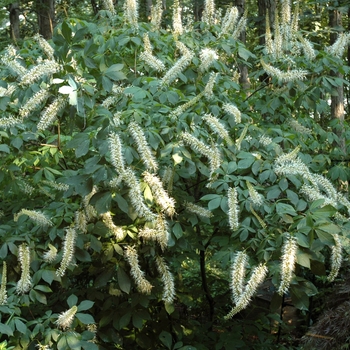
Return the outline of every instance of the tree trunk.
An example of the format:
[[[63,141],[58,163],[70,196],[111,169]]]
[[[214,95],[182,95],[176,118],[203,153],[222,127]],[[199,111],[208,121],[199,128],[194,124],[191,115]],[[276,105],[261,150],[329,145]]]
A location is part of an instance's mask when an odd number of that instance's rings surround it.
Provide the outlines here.
[[[152,20],[151,19],[151,14],[152,4],[152,0],[146,0],[146,16],[148,21]]]
[[[266,16],[268,12],[269,15],[269,20],[271,31],[273,27],[275,19],[276,4],[276,0],[258,0],[258,19],[259,19],[257,23],[259,40],[259,44],[263,46],[265,45],[266,20]]]
[[[37,13],[39,29],[39,34],[40,34],[46,39],[51,39],[53,33],[53,29],[55,24],[55,0],[37,0]]]
[[[15,2],[9,5],[10,32],[11,38],[15,43],[20,37],[20,22],[19,17],[20,11],[19,6],[19,2]]]
[[[239,81],[242,86],[244,90],[248,90],[250,87],[250,82],[248,76],[248,70],[246,65],[244,64],[240,64],[239,67],[240,72],[240,76]],[[236,0],[236,5],[240,16],[244,16],[245,6],[245,0]],[[246,44],[246,30],[244,29],[241,33],[239,37],[240,41],[245,44]]]
[[[332,119],[338,119],[341,127],[337,131],[339,138],[339,145],[341,149],[344,153],[346,152],[344,132],[342,125],[344,121],[345,112],[344,111],[344,87],[342,83],[341,85],[336,88],[336,94],[331,96],[331,115]],[[341,27],[342,23],[341,13],[335,9],[334,10],[330,10],[329,15],[329,22],[331,28],[337,28]],[[330,46],[337,40],[338,34],[334,32],[331,32],[330,37]],[[343,79],[343,75],[337,71],[331,71],[331,75],[339,78]]]

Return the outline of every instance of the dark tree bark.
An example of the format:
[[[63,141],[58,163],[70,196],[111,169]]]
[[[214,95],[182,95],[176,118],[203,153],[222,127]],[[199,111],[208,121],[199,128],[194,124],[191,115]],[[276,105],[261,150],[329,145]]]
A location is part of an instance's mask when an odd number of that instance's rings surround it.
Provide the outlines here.
[[[51,39],[53,33],[53,29],[55,25],[55,0],[37,0],[37,14],[39,30],[39,34],[40,34],[46,39]]]
[[[248,70],[246,65],[244,64],[240,64],[239,67],[240,72],[240,76],[239,81],[242,86],[244,90],[248,90],[250,87],[250,82],[248,76]],[[243,16],[245,11],[245,0],[236,0],[236,5],[240,16]],[[240,35],[239,38],[241,42],[246,43],[246,32],[247,31],[243,30]]]
[[[331,115],[332,119],[338,119],[341,125],[344,121],[345,114],[344,109],[344,87],[342,83],[341,85],[336,88],[336,94],[331,95]],[[329,13],[329,23],[331,28],[340,28],[342,24],[342,19],[341,14],[337,9],[332,9]],[[343,134],[343,126],[338,130],[336,131],[339,137],[340,147],[345,154],[346,149],[345,144],[345,138]],[[338,35],[336,31],[330,33],[330,46],[337,40]],[[331,75],[339,78],[343,79],[343,75],[337,71],[331,71]]]
[[[9,5],[9,11],[10,27],[10,31],[11,39],[16,42],[20,37],[20,24],[19,15],[20,13],[19,2],[14,2]]]
[[[99,5],[95,0],[91,0],[91,4],[93,11],[94,15],[97,15],[99,11]]]
[[[276,4],[276,0],[258,0],[258,19],[257,24],[259,40],[259,44],[263,46],[265,43],[266,20],[267,12],[269,16],[270,29],[271,28],[272,29],[274,25],[275,18]]]

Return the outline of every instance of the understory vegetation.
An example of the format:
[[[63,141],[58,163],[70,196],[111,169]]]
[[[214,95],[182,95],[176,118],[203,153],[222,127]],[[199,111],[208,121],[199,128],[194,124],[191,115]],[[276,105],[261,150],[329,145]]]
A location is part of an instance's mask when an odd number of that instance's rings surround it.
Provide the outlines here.
[[[112,7],[102,10],[94,21],[68,18],[56,27],[52,39],[48,42],[38,35],[25,41],[18,48],[10,44],[1,55],[0,106],[0,255],[2,276],[0,291],[0,338],[4,349],[170,349],[174,350],[287,349],[301,348],[300,338],[304,335],[305,343],[320,339],[338,350],[350,341],[343,335],[337,344],[334,334],[321,334],[323,328],[307,329],[316,320],[318,297],[344,281],[350,237],[348,188],[350,131],[346,120],[331,117],[331,99],[339,87],[348,84],[337,72],[347,75],[350,70],[342,58],[350,36],[342,32],[334,44],[321,44],[298,26],[298,8],[283,0],[274,23],[267,23],[266,44],[252,49],[239,39],[245,29],[247,13],[240,16],[236,7],[229,7],[222,17],[218,16],[213,2],[207,0],[201,22],[182,21],[179,5],[175,0],[170,25],[162,23],[161,2],[155,3],[150,23],[138,22],[136,2],[128,0],[120,13]],[[348,320],[347,311],[343,303],[343,320]]]

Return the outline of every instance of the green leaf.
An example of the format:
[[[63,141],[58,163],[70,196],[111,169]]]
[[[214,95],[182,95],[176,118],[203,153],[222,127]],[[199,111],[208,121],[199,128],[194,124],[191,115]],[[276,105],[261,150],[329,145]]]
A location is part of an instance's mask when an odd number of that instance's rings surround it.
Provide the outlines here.
[[[126,79],[126,77],[124,73],[119,71],[123,68],[123,64],[114,64],[108,68],[104,73],[107,77],[115,81]]]
[[[172,230],[176,238],[179,239],[183,236],[183,231],[180,223],[176,222],[173,227]]]
[[[9,336],[13,336],[13,331],[8,325],[0,323],[0,334],[5,334]]]
[[[212,211],[213,210],[219,207],[221,203],[221,197],[222,196],[218,197],[209,201],[208,205],[208,209]]]
[[[98,214],[102,214],[110,210],[112,197],[111,192],[102,192],[95,194],[92,198],[91,202],[90,202],[95,208]]]
[[[129,294],[131,287],[131,282],[129,277],[121,267],[119,265],[117,272],[118,283],[121,290],[126,293]]]
[[[10,149],[9,149],[8,145],[4,144],[1,144],[0,147],[0,152],[4,152],[9,154],[10,153]]]
[[[36,290],[37,290],[41,291],[45,293],[49,293],[52,292],[51,288],[47,287],[49,286],[41,285],[37,285],[33,288]]]
[[[129,205],[127,201],[118,193],[116,193],[114,199],[117,202],[118,206],[123,212],[128,214],[129,210]]]
[[[7,256],[8,252],[8,245],[5,243],[4,243],[1,248],[0,251],[0,259],[4,260]]]
[[[143,327],[143,318],[137,313],[136,313],[132,315],[132,322],[134,327],[140,329]]]
[[[120,330],[121,329],[125,327],[130,323],[131,317],[131,313],[129,312],[125,314],[120,318],[119,323]]]
[[[162,331],[159,336],[159,338],[164,345],[169,349],[171,349],[172,345],[172,337],[170,333],[165,331]]]
[[[20,319],[16,318],[15,321],[16,328],[20,333],[25,334],[27,332],[27,328],[26,326]]]
[[[43,270],[42,275],[42,279],[46,282],[51,285],[52,281],[56,278],[56,272],[52,270]]]
[[[291,205],[278,202],[276,206],[276,211],[278,215],[282,216],[284,214],[288,214],[292,216],[296,216],[297,214],[295,210]]]
[[[63,37],[65,38],[68,43],[70,43],[72,39],[72,30],[66,21],[65,20],[62,24],[61,29]]]
[[[310,258],[309,254],[305,253],[301,251],[298,251],[297,256],[297,263],[300,265],[310,269]]]
[[[114,274],[115,270],[115,268],[113,267],[108,267],[110,268],[106,268],[102,269],[101,273],[98,275],[94,282],[94,286],[95,288],[99,288],[107,285],[107,284],[111,279]]]
[[[72,294],[68,297],[67,302],[67,303],[70,308],[76,305],[77,305],[78,299],[78,297],[76,295]]]
[[[316,229],[316,233],[321,242],[329,246],[335,245],[334,244],[334,240],[332,234],[329,233],[322,230]]]
[[[47,300],[46,295],[40,292],[35,291],[37,290],[32,289],[29,293],[29,295],[32,301],[37,301],[41,303],[46,305],[47,304]]]
[[[78,306],[78,310],[79,312],[88,310],[89,309],[94,305],[94,302],[89,300],[85,300],[81,302]]]
[[[94,324],[95,322],[95,321],[92,315],[88,314],[78,313],[80,312],[76,313],[76,316],[79,320],[80,321],[84,324]]]
[[[251,155],[247,157],[247,158],[239,160],[237,166],[238,164],[238,169],[247,169],[254,163],[255,159],[255,157]]]

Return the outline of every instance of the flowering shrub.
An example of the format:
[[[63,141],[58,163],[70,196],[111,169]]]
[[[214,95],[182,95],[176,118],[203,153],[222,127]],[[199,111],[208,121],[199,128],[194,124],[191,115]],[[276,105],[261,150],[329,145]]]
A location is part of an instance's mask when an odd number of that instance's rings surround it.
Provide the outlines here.
[[[50,44],[38,36],[19,49],[10,46],[2,56],[0,140],[1,238],[0,258],[2,262],[0,340],[16,348],[63,349],[153,348],[182,349],[229,349],[232,342],[254,348],[242,324],[231,317],[247,308],[263,282],[268,280],[277,299],[288,292],[297,308],[307,310],[309,296],[318,292],[309,279],[311,273],[335,279],[340,269],[343,245],[347,249],[350,204],[345,195],[338,191],[327,177],[327,167],[337,135],[323,129],[308,115],[327,112],[309,104],[315,83],[326,94],[333,90],[321,85],[327,67],[322,67],[308,80],[318,58],[329,57],[335,67],[342,62],[331,53],[311,51],[310,43],[301,37],[290,18],[284,18],[283,25],[267,42],[266,53],[251,52],[237,39],[246,22],[245,15],[239,19],[236,8],[230,8],[221,23],[216,15],[214,3],[207,0],[203,20],[189,28],[182,27],[180,10],[175,5],[173,30],[162,30],[157,4],[151,24],[137,22],[137,2],[126,1],[124,18],[118,17],[109,3],[98,24],[70,19],[58,27]],[[252,90],[242,90],[237,79],[238,67],[243,64],[250,65]],[[200,292],[196,291],[197,280],[184,281],[192,262],[197,262],[200,270]],[[183,317],[200,303],[203,312],[206,308],[210,308],[201,327],[197,311],[189,317]],[[305,51],[309,60],[297,55],[285,63],[290,49],[287,43]],[[272,79],[263,92],[257,85],[263,68]],[[235,326],[236,332],[214,332],[213,324],[223,330]],[[267,345],[268,333],[259,340]]]

